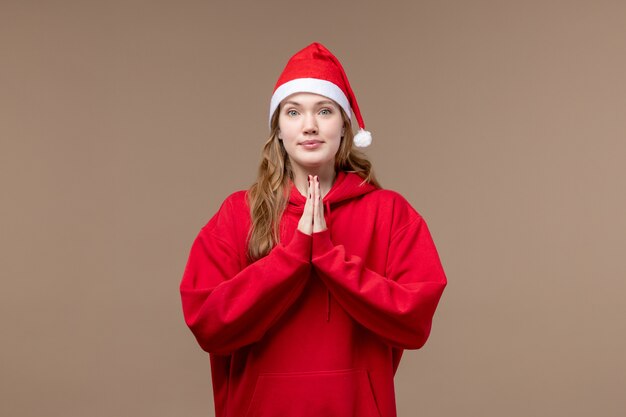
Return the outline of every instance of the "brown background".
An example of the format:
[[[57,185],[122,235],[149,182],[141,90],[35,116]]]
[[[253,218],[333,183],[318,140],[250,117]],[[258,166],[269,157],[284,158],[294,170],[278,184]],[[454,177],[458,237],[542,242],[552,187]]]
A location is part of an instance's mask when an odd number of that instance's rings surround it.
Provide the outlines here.
[[[626,264],[626,168],[626,3],[619,1],[508,1],[300,2],[102,1],[15,1],[0,1],[0,27],[1,321],[0,415],[5,416],[211,416],[213,412],[208,359],[184,324],[177,289],[193,238],[230,192],[248,187],[256,173],[261,147],[267,136],[267,114],[272,87],[289,56],[313,41],[322,42],[343,61],[374,142],[367,152],[384,187],[400,191],[428,221],[449,279],[429,342],[421,351],[407,351],[397,377],[397,398],[400,416],[622,416],[626,405]]]

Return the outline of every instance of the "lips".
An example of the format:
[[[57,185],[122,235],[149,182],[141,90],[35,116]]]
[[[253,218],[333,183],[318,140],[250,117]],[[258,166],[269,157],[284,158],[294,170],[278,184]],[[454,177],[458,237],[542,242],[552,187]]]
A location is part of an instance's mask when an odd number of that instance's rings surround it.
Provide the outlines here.
[[[301,145],[307,145],[319,143],[322,143],[322,141],[316,140],[309,140],[301,142]]]

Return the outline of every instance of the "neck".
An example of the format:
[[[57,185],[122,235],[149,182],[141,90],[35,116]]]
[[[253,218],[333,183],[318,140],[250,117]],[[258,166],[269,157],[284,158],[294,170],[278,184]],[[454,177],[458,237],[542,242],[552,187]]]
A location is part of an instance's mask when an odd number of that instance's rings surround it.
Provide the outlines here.
[[[320,185],[320,191],[323,198],[331,189],[336,177],[336,173],[333,165],[326,165],[321,167],[294,167],[293,171],[294,175],[294,183],[295,185],[302,195],[307,196],[308,182],[308,175],[318,176]]]

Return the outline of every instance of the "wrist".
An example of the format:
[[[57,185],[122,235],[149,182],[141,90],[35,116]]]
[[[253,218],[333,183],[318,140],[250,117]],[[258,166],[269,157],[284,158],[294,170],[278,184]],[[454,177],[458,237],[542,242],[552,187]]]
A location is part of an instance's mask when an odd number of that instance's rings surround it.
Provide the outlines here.
[[[312,258],[318,257],[328,252],[334,248],[334,245],[330,237],[330,231],[327,227],[326,229],[312,233]]]
[[[293,236],[291,240],[285,247],[286,251],[294,255],[302,260],[302,261],[309,262],[311,258],[312,236],[301,231],[300,229],[296,228],[294,232]]]

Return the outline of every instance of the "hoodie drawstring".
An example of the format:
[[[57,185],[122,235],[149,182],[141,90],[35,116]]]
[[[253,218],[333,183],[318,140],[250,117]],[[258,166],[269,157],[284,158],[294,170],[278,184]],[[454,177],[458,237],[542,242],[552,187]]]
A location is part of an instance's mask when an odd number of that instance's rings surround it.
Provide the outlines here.
[[[327,288],[327,302],[326,321],[329,322],[330,320],[330,299],[331,295],[329,290]]]

